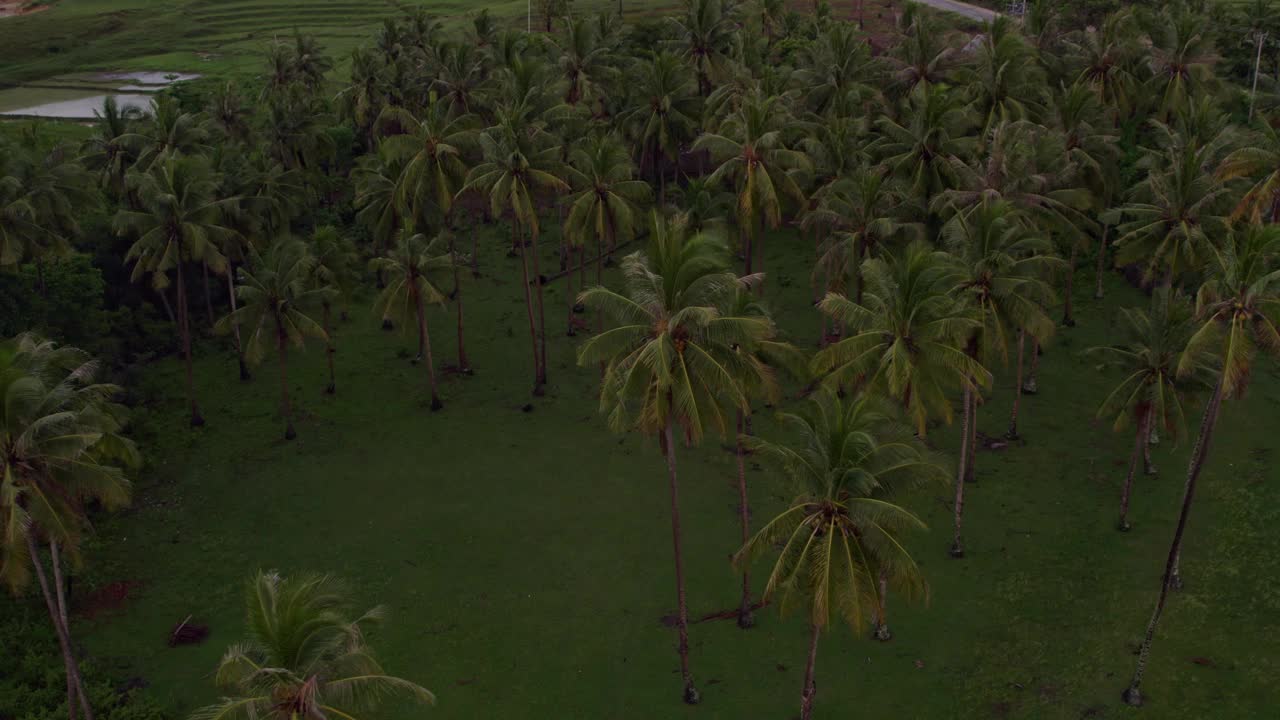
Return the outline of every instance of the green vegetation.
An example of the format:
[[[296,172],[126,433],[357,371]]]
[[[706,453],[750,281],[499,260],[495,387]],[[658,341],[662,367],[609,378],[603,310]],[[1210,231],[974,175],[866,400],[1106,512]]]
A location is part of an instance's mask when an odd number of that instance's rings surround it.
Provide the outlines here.
[[[164,89],[147,115],[107,102],[91,128],[7,123],[0,138],[0,360],[0,574],[15,597],[0,600],[0,717],[112,720],[293,718],[791,716],[1025,718],[1127,717],[1138,704],[1158,718],[1268,717],[1277,705],[1276,487],[1270,482],[1280,344],[1280,228],[1274,222],[1276,96],[1269,5],[1030,3],[1028,16],[962,33],[912,4],[890,26],[858,27],[867,6],[690,0],[658,23],[549,0],[534,34],[514,25],[515,2],[493,14],[379,5],[344,27],[343,3],[307,8],[244,3],[125,8],[134,28],[162,18],[215,35],[292,20],[310,23],[230,59],[211,80]],[[86,40],[47,81],[58,90],[78,87],[100,49]]]

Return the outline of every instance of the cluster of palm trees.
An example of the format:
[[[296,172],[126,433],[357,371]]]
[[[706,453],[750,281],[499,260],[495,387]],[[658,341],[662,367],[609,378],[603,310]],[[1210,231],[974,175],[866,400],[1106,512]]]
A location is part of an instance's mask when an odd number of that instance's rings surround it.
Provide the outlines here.
[[[975,477],[979,410],[994,391],[996,372],[1012,364],[1010,439],[1019,438],[1019,396],[1036,390],[1037,358],[1060,326],[1072,327],[1076,272],[1092,252],[1099,298],[1107,269],[1120,265],[1153,294],[1150,308],[1125,310],[1126,342],[1090,352],[1125,375],[1098,413],[1135,433],[1118,525],[1126,530],[1136,468],[1159,437],[1180,435],[1193,391],[1209,391],[1160,595],[1126,700],[1136,704],[1151,639],[1170,590],[1178,586],[1182,533],[1221,404],[1243,392],[1257,351],[1279,352],[1276,218],[1280,216],[1280,137],[1272,125],[1275,100],[1218,71],[1218,49],[1231,41],[1197,1],[1121,10],[1082,30],[1054,2],[1032,2],[1021,22],[1002,17],[972,36],[950,32],[937,17],[909,3],[896,19],[896,43],[878,54],[857,27],[823,10],[801,14],[772,1],[686,0],[684,11],[660,24],[630,26],[614,15],[568,16],[554,35],[504,29],[484,11],[456,34],[422,11],[386,22],[370,46],[353,52],[349,82],[330,95],[331,60],[305,35],[272,44],[256,107],[230,82],[207,96],[203,107],[165,96],[145,118],[107,105],[81,153],[20,151],[0,172],[0,262],[46,262],[65,251],[77,231],[68,208],[84,195],[102,196],[126,237],[135,281],[147,281],[177,330],[192,425],[203,424],[193,377],[192,286],[201,278],[209,327],[230,337],[243,376],[271,351],[278,357],[285,437],[295,436],[285,357],[309,336],[324,343],[334,393],[335,320],[362,281],[377,285],[375,312],[386,324],[415,329],[434,411],[443,408],[428,325],[432,306],[454,303],[459,370],[467,373],[461,275],[481,276],[478,225],[505,223],[528,322],[534,396],[548,384],[545,286],[562,278],[569,287],[566,334],[590,333],[578,361],[602,370],[601,399],[611,427],[658,437],[669,471],[683,697],[700,699],[689,664],[676,450],[714,431],[736,437],[742,522],[740,625],[752,624],[751,558],[777,555],[761,600],[806,601],[813,633],[801,707],[812,713],[817,640],[834,611],[858,630],[872,617],[877,637],[888,639],[886,594],[922,595],[926,586],[900,539],[921,521],[896,502],[907,489],[950,479],[948,464],[925,445],[930,432],[960,416],[951,556],[963,557],[964,484]],[[775,327],[761,292],[787,226],[807,240],[785,252],[811,255],[816,353]],[[799,489],[783,514],[753,530],[746,502],[744,458],[752,452],[771,460]],[[752,405],[779,398],[783,374],[813,391],[806,409],[788,417],[798,440],[778,444],[751,434]],[[225,279],[227,312],[215,318],[211,276]],[[603,270],[619,261],[623,286],[609,290]],[[623,247],[647,234],[646,250],[622,254]],[[547,267],[549,238],[559,265]]]

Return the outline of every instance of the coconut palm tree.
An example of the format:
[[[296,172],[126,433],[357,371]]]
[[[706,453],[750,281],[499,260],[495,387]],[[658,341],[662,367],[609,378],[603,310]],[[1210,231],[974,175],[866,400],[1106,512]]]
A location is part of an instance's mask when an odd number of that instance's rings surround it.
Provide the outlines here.
[[[585,17],[569,17],[566,21],[565,34],[558,44],[561,53],[557,61],[564,86],[563,102],[571,107],[583,104],[594,110],[603,108],[600,104],[607,90],[620,76],[610,45],[598,33],[598,26],[593,18]]]
[[[920,240],[895,253],[867,261],[863,266],[867,282],[863,303],[856,303],[842,294],[828,293],[818,309],[850,329],[848,336],[818,352],[811,364],[811,372],[825,379],[830,387],[872,386],[902,405],[918,433],[925,435],[927,421],[932,418],[952,419],[949,392],[957,386],[973,384],[983,387],[990,385],[991,374],[963,350],[964,342],[978,324],[952,296],[961,276],[954,260],[945,252],[934,250]]]
[[[448,246],[448,238],[442,235],[429,239],[424,234],[405,231],[396,245],[385,257],[375,258],[371,263],[371,267],[386,276],[386,286],[375,301],[374,308],[382,317],[395,320],[405,327],[410,320],[415,322],[418,334],[418,355],[414,362],[424,362],[427,366],[431,395],[431,410],[436,411],[444,407],[439,395],[431,347],[426,308],[427,304],[443,305],[446,296],[436,285],[437,278],[450,269],[454,261]]]
[[[1152,428],[1159,428],[1175,439],[1185,428],[1185,406],[1188,392],[1198,384],[1212,385],[1213,358],[1206,348],[1189,345],[1197,326],[1193,319],[1190,304],[1167,288],[1155,292],[1150,311],[1124,307],[1121,318],[1126,340],[1123,344],[1091,348],[1087,353],[1099,360],[1099,367],[1118,367],[1125,375],[1103,402],[1098,411],[1098,417],[1112,419],[1114,431],[1120,432],[1132,420],[1136,426],[1135,441],[1121,495],[1118,529],[1125,532],[1131,529],[1128,514],[1133,480],[1137,466],[1149,443]]]
[[[901,42],[896,45],[890,55],[886,58],[890,75],[889,87],[900,97],[908,96],[920,88],[927,94],[932,87],[946,82],[958,64],[958,49],[948,45],[940,24],[916,3],[908,3],[899,17],[899,27],[903,35]]]
[[[794,82],[800,86],[807,110],[820,115],[833,112],[843,115],[852,114],[880,96],[880,70],[871,53],[870,44],[850,25],[839,23],[827,27],[804,52],[804,63],[795,71]]]
[[[700,94],[705,97],[711,94],[717,80],[725,74],[729,59],[728,55],[734,37],[735,3],[722,0],[685,0],[684,17],[668,18],[674,25],[687,62],[692,66],[696,75]]]
[[[1158,112],[1165,119],[1188,107],[1195,98],[1212,91],[1217,86],[1213,66],[1218,59],[1212,32],[1213,24],[1202,14],[1181,3],[1175,3],[1149,16],[1144,28],[1152,44],[1148,60],[1151,76],[1147,83],[1149,91],[1158,101]]]
[[[1189,346],[1216,348],[1220,368],[1212,394],[1206,406],[1190,459],[1180,512],[1162,577],[1160,591],[1140,649],[1133,679],[1122,695],[1129,705],[1142,705],[1141,687],[1153,638],[1170,590],[1182,585],[1178,569],[1182,541],[1199,477],[1204,466],[1223,400],[1240,396],[1246,390],[1258,349],[1273,355],[1280,354],[1280,270],[1276,267],[1280,254],[1280,228],[1254,226],[1235,233],[1214,257],[1214,264],[1197,297],[1197,314],[1204,323],[1189,342]]]
[[[1231,214],[1233,220],[1244,219],[1256,224],[1264,221],[1273,223],[1280,222],[1280,132],[1268,122],[1260,122],[1255,125],[1257,131],[1248,143],[1234,150],[1224,158],[1217,171],[1217,179],[1226,181],[1245,179],[1254,183],[1241,197]]]
[[[657,176],[660,185],[659,204],[665,203],[666,167],[677,167],[682,147],[693,139],[698,129],[698,120],[701,110],[701,99],[693,85],[694,81],[678,57],[670,52],[655,52],[646,60],[640,62],[635,93],[635,105],[623,112],[618,122],[628,127],[638,146],[639,164],[642,171]]]
[[[88,720],[94,716],[70,638],[61,562],[64,557],[78,564],[81,541],[89,529],[87,507],[98,503],[110,511],[128,504],[131,489],[123,469],[138,465],[138,455],[131,442],[119,435],[124,417],[122,409],[111,402],[119,387],[94,382],[99,365],[81,351],[26,334],[0,343],[0,578],[14,593],[27,589],[34,574],[55,629],[67,675],[67,708],[73,718],[78,704]],[[47,545],[53,583],[46,574],[42,549]]]
[[[600,407],[613,431],[656,435],[667,462],[677,594],[677,627],[684,702],[694,704],[700,699],[689,667],[686,606],[676,458],[678,434],[686,445],[697,443],[709,429],[723,434],[732,426],[731,412],[748,409],[748,400],[740,381],[754,358],[738,349],[751,347],[774,336],[773,324],[766,318],[726,316],[719,310],[728,294],[735,292],[741,281],[728,271],[728,260],[723,243],[704,235],[688,237],[656,216],[648,251],[629,254],[622,263],[625,295],[599,286],[583,291],[580,301],[617,319],[619,326],[597,335],[578,349],[580,366],[605,365]]]
[[[329,382],[325,392],[333,395],[336,391],[334,356],[336,351],[332,311],[335,301],[349,298],[355,284],[355,267],[358,257],[353,243],[334,226],[323,226],[315,229],[310,240],[310,253],[313,260],[311,271],[314,287],[328,290],[319,297],[322,310],[322,328],[326,342],[326,352],[329,375]]]
[[[926,528],[922,520],[889,499],[903,491],[932,482],[946,482],[947,476],[939,458],[925,447],[891,405],[868,393],[842,398],[828,389],[814,395],[803,412],[782,417],[797,439],[792,444],[747,437],[749,447],[777,467],[795,487],[795,496],[786,509],[757,532],[734,557],[740,565],[762,555],[776,555],[763,598],[777,601],[784,612],[796,604],[804,604],[811,629],[809,650],[801,697],[801,720],[811,718],[816,688],[814,679],[819,637],[836,613],[857,634],[863,630],[866,613],[882,617],[881,597],[889,585],[909,596],[927,597],[927,588],[918,566],[903,545],[905,533]]]
[[[471,169],[459,194],[473,189],[488,198],[491,212],[496,216],[509,212],[512,222],[513,251],[518,249],[522,267],[522,279],[534,356],[534,395],[542,395],[547,381],[545,317],[542,300],[543,283],[539,269],[537,244],[539,225],[536,198],[539,192],[567,191],[568,185],[558,177],[560,148],[546,145],[547,134],[540,123],[528,121],[528,105],[522,104],[500,110],[500,122],[478,136],[484,160]],[[530,247],[526,252],[523,234],[525,229],[529,231]],[[530,291],[530,284],[536,284],[536,307]]]
[[[118,233],[136,237],[124,260],[133,264],[132,282],[137,282],[149,275],[154,289],[162,290],[169,285],[171,272],[176,281],[177,293],[176,321],[184,362],[186,391],[192,426],[201,426],[205,422],[198,405],[194,389],[188,295],[185,280],[185,268],[190,263],[200,263],[219,273],[224,271],[226,259],[219,249],[222,242],[233,237],[236,232],[224,225],[224,218],[234,205],[234,199],[216,198],[217,180],[206,161],[202,158],[171,155],[154,164],[146,173],[130,173],[129,185],[139,200],[140,210],[121,209],[113,220]]]
[[[133,127],[143,117],[140,109],[131,105],[120,106],[113,95],[108,95],[104,100],[102,110],[94,109],[96,130],[81,146],[80,161],[88,168],[98,174],[99,182],[104,191],[117,200],[122,197],[126,189],[125,180],[127,172],[136,160],[137,152]]]
[[[302,241],[281,238],[239,272],[240,278],[236,291],[240,306],[218,323],[217,330],[227,332],[234,323],[245,328],[245,355],[248,362],[255,364],[263,359],[268,347],[275,346],[279,363],[281,400],[281,413],[285,426],[284,439],[291,440],[296,437],[287,377],[287,353],[289,345],[302,347],[307,336],[330,342],[324,327],[312,317],[311,312],[336,293],[330,286],[315,284],[315,259]]]
[[[1000,15],[987,27],[974,51],[972,59],[959,74],[958,83],[970,92],[975,113],[980,116],[984,134],[999,124],[1036,117],[1043,109],[1042,97],[1045,79],[1040,67],[1035,61],[1037,53],[1018,30],[1016,22],[1009,15]]]
[[[571,152],[566,178],[578,192],[567,199],[569,210],[563,227],[567,240],[578,248],[580,269],[584,264],[586,242],[593,237],[596,242],[596,285],[602,285],[602,271],[606,249],[611,253],[619,241],[629,240],[635,235],[638,206],[651,200],[652,191],[648,183],[634,179],[634,169],[625,146],[613,135],[598,135],[587,140],[585,146],[575,147]],[[572,308],[575,297],[572,293],[572,272],[568,274],[570,303],[569,334],[574,335]]]
[[[234,720],[238,718],[261,718],[268,720],[332,717],[366,720],[386,701],[406,701],[424,705],[434,704],[434,696],[423,687],[404,679],[386,674],[368,644],[367,630],[382,621],[386,611],[376,607],[352,619],[346,590],[329,576],[306,574],[285,577],[275,572],[259,572],[247,584],[247,640],[231,645],[221,659],[214,679],[225,695],[217,702],[194,711],[188,720]]]
[[[718,133],[703,133],[694,144],[694,150],[707,150],[719,165],[709,178],[710,182],[729,182],[734,185],[737,196],[736,220],[743,237],[743,250],[746,274],[752,274],[756,247],[760,245],[761,267],[763,263],[763,234],[757,234],[758,229],[778,227],[782,220],[782,205],[784,198],[792,201],[798,209],[806,200],[796,174],[810,168],[810,163],[804,153],[788,148],[784,135],[789,117],[780,96],[765,97],[754,93],[747,97],[737,111],[723,122]]]
[[[971,109],[960,102],[958,92],[942,87],[921,85],[907,97],[902,116],[904,125],[886,116],[878,119],[878,128],[885,138],[877,146],[880,163],[910,186],[913,194],[923,203],[952,186],[950,171],[955,162],[968,157],[976,150],[977,139],[969,134],[973,125]]]
[[[419,119],[401,108],[388,107],[376,121],[381,133],[388,134],[393,128],[400,133],[388,135],[382,142],[387,151],[396,155],[403,168],[397,182],[397,201],[417,223],[445,224],[452,210],[454,201],[466,178],[468,167],[463,153],[474,135],[475,117],[466,115],[451,117],[445,104],[436,103],[429,106]]]
[[[131,170],[146,171],[154,164],[167,156],[175,154],[191,155],[210,151],[208,119],[201,113],[186,112],[182,109],[178,100],[168,95],[161,94],[153,99],[147,119],[134,125],[134,132],[121,136],[121,141],[129,144],[137,154]]]
[[[1121,120],[1130,117],[1139,100],[1139,69],[1136,62],[1139,56],[1139,33],[1136,28],[1132,11],[1126,8],[1110,14],[1095,28],[1087,28],[1070,35],[1067,46],[1067,62],[1078,69],[1077,80],[1086,83],[1096,94],[1114,124],[1119,125]]]

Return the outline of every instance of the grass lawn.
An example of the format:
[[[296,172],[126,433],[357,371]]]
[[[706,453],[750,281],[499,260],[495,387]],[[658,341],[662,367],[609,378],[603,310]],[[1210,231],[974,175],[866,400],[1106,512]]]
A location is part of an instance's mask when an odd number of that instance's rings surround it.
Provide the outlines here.
[[[547,290],[551,385],[545,398],[531,400],[529,346],[515,262],[496,231],[484,240],[483,277],[464,286],[473,377],[447,376],[444,412],[428,412],[425,371],[408,363],[413,337],[381,331],[366,302],[356,303],[339,333],[339,395],[324,396],[324,357],[318,345],[293,358],[290,380],[302,418],[295,443],[280,441],[275,364],[261,365],[252,383],[240,384],[225,340],[204,342],[197,371],[207,428],[186,428],[178,362],[159,361],[135,377],[141,429],[151,466],[140,481],[133,509],[101,522],[77,595],[129,596],[77,621],[75,631],[93,655],[124,660],[179,714],[215,697],[210,675],[226,645],[242,637],[242,583],[254,569],[319,570],[346,577],[363,603],[386,603],[392,618],[375,643],[387,668],[435,690],[439,706],[428,712],[387,712],[388,718],[787,718],[795,714],[807,642],[802,618],[764,610],[750,632],[722,619],[691,626],[692,666],[705,700],[697,709],[681,705],[675,633],[660,620],[675,611],[665,468],[654,442],[610,435],[596,411],[597,370],[574,367],[575,340],[564,337],[564,280]],[[1039,395],[1023,400],[1024,445],[978,455],[978,482],[966,490],[968,557],[949,559],[950,490],[939,489],[908,501],[932,526],[911,544],[933,588],[928,607],[889,603],[894,641],[882,644],[838,628],[825,636],[818,654],[819,717],[1068,719],[1137,717],[1120,702],[1155,595],[1180,496],[1189,442],[1157,447],[1158,478],[1138,477],[1131,533],[1113,529],[1130,438],[1092,420],[1110,381],[1078,357],[1081,349],[1111,340],[1116,308],[1146,300],[1111,276],[1105,303],[1091,300],[1092,276],[1084,271],[1077,296],[1079,327],[1062,330],[1042,360]],[[1173,597],[1154,648],[1146,686],[1150,719],[1265,718],[1280,704],[1280,563],[1275,552],[1280,502],[1272,455],[1280,382],[1268,363],[1257,371],[1249,399],[1226,405],[1188,534],[1183,566],[1188,588]],[[738,534],[733,455],[713,440],[679,454],[691,615],[735,607],[737,584],[727,562]],[[769,238],[768,296],[792,339],[811,348],[820,323],[808,303],[806,266],[813,251],[788,231]],[[775,476],[754,466],[748,474],[756,523],[781,506],[787,493]],[[1006,430],[1011,380],[1003,376],[981,413],[980,430],[995,436]],[[430,318],[438,363],[456,357],[452,313],[436,309]],[[188,615],[213,631],[203,645],[168,648],[167,634]],[[934,429],[928,438],[951,452],[959,424]],[[757,432],[775,433],[769,410],[758,408]],[[554,263],[552,230],[543,239],[545,267]]]

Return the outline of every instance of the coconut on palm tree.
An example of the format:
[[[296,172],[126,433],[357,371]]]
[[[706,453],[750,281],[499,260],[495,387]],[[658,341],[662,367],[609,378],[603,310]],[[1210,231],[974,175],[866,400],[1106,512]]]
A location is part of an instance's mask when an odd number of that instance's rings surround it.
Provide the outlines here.
[[[817,647],[822,632],[835,617],[844,621],[856,633],[862,633],[868,614],[883,620],[882,594],[890,587],[911,597],[927,597],[927,588],[919,568],[903,544],[908,531],[925,529],[922,519],[891,501],[895,495],[931,482],[945,483],[948,475],[939,458],[918,439],[893,405],[868,392],[842,398],[830,390],[821,390],[799,414],[784,414],[783,421],[797,438],[788,444],[747,437],[748,447],[778,468],[795,489],[789,506],[757,532],[734,557],[738,565],[763,555],[775,556],[763,600],[777,602],[784,613],[797,604],[807,613],[810,630],[810,644],[800,702],[802,720],[811,718],[816,689],[815,678]]]
[[[354,617],[346,589],[327,575],[302,574],[285,577],[274,571],[259,572],[247,584],[246,640],[231,645],[221,659],[213,678],[224,695],[218,702],[193,711],[188,720],[233,720],[237,718],[261,718],[265,720],[295,720],[320,717],[371,720],[380,706],[389,701],[434,705],[434,695],[415,683],[386,673],[369,645],[368,631],[383,620],[386,612],[379,606]]]
[[[688,662],[687,614],[676,458],[678,440],[695,445],[708,430],[724,433],[732,426],[732,412],[749,408],[741,378],[747,375],[753,357],[740,351],[772,337],[775,331],[768,318],[727,316],[720,310],[727,295],[736,291],[741,282],[729,269],[724,244],[706,235],[688,237],[679,229],[656,217],[648,250],[627,255],[622,264],[625,293],[594,286],[580,295],[582,303],[614,318],[620,325],[597,335],[580,347],[577,359],[582,366],[606,365],[601,388],[601,408],[613,430],[656,436],[667,461],[677,596],[677,627],[684,702],[692,704],[700,700]]]

